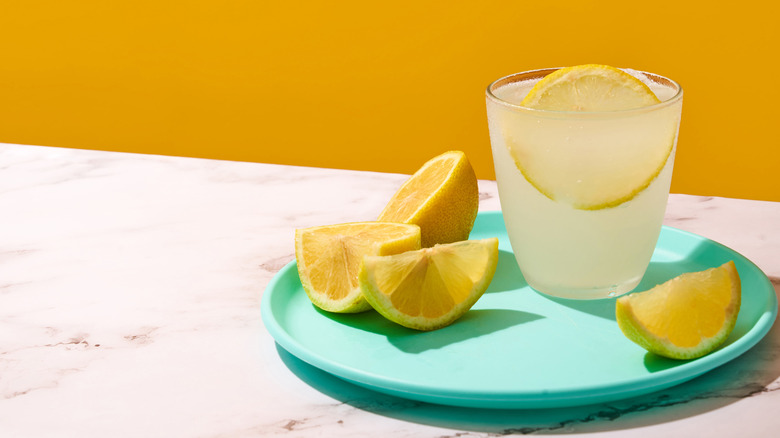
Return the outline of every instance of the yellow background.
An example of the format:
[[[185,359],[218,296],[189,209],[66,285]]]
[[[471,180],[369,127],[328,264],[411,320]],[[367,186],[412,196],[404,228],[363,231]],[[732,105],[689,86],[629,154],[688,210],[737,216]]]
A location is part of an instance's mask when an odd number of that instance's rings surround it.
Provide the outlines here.
[[[652,71],[672,78],[683,84],[685,99],[672,192],[780,201],[780,150],[776,136],[780,87],[778,80],[779,6],[765,2],[722,3],[662,1],[649,5],[642,2],[561,0],[553,2],[503,1],[302,1],[288,2],[242,1],[5,1],[0,12],[0,142],[44,145],[380,171],[411,173],[429,158],[449,148],[466,151],[480,178],[494,179],[485,115],[484,88],[494,79],[521,70],[595,62]]]

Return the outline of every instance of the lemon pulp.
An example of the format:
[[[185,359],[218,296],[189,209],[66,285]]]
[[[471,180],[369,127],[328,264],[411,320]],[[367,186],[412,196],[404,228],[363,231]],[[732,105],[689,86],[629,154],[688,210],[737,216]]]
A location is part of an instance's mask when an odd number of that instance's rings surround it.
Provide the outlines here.
[[[314,305],[326,311],[345,313],[361,312],[371,308],[362,295],[358,281],[358,276],[364,256],[394,254],[420,248],[420,231],[417,225],[374,222],[359,222],[298,229],[295,235],[295,253],[299,276],[305,292]]]
[[[734,328],[741,304],[741,282],[734,263],[730,261],[719,267],[697,272],[685,273],[647,291],[628,295],[618,299],[616,303],[616,317],[619,327],[628,338],[649,351],[664,356],[677,359],[690,359],[706,355],[721,345]]]
[[[463,241],[387,256],[366,256],[360,275],[360,285],[367,300],[378,312],[390,320],[407,327],[422,330],[433,330],[451,324],[471,308],[487,289],[495,272],[498,259],[498,238],[490,238],[482,240]]]

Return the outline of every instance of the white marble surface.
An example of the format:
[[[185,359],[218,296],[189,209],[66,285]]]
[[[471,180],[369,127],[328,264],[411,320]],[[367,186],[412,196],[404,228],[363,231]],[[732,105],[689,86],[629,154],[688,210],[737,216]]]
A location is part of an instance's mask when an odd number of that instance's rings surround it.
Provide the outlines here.
[[[529,434],[645,437],[666,436],[777,436],[780,425],[780,334],[776,323],[766,338],[746,354],[697,379],[671,389],[620,402],[567,409],[532,411],[475,410],[431,405],[382,395],[348,384],[307,365],[278,348],[260,320],[260,301],[265,287],[278,270],[293,258],[293,229],[328,223],[373,219],[406,176],[399,175],[0,144],[0,437],[198,437],[309,436],[478,437]],[[780,289],[780,203],[672,195],[665,224],[706,236],[738,251],[756,263]],[[480,181],[482,211],[499,209],[494,182]]]

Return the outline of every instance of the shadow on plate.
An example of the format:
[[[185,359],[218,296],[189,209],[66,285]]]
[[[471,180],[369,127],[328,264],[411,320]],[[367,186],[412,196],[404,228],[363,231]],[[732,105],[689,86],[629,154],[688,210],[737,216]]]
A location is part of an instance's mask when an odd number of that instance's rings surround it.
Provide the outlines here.
[[[518,325],[534,321],[543,318],[543,316],[529,312],[507,309],[471,309],[453,325],[434,331],[424,332],[408,329],[402,333],[396,332],[388,336],[389,342],[403,352],[416,354],[428,350],[441,348],[453,344],[482,336]]]
[[[539,293],[539,295],[555,303],[573,310],[586,313],[603,318],[615,321],[615,298],[600,299],[592,300],[578,300],[554,297]]]
[[[712,261],[709,265],[701,261],[708,253],[701,245],[697,245],[688,256],[684,263],[678,260],[670,261],[651,261],[641,281],[632,292],[639,292],[646,291],[675,277],[686,272],[691,272],[719,266],[719,261]],[[539,294],[556,303],[574,310],[587,313],[610,320],[615,320],[615,302],[617,298],[612,298],[589,300],[576,300],[555,297]]]
[[[540,294],[542,296],[560,305],[565,306],[571,309],[614,321],[615,319],[615,302],[617,298],[611,298],[588,300],[580,300],[561,298]],[[654,261],[650,263],[641,283],[633,290],[638,292],[647,290],[672,278],[684,272],[684,267],[681,267],[679,263],[661,262]]]
[[[485,293],[509,291],[526,287],[527,283],[524,278],[522,273],[518,266],[516,259],[513,253],[509,251],[500,250],[496,271],[489,287]]]
[[[637,397],[608,403],[556,409],[520,410],[484,409],[446,406],[404,399],[374,391],[348,382],[301,361],[277,345],[280,358],[295,375],[317,391],[360,410],[387,417],[423,425],[501,435],[543,433],[572,434],[631,429],[681,420],[719,409],[745,398],[780,389],[767,388],[780,374],[780,356],[775,353],[780,347],[780,329],[773,327],[769,334],[753,348],[740,357],[697,378],[672,388]],[[726,415],[723,421],[729,421]]]
[[[336,314],[323,311],[318,309],[319,313],[328,318],[355,329],[366,331],[386,336],[389,342],[400,350],[407,353],[420,353],[428,350],[442,348],[446,346],[478,337],[543,318],[543,316],[533,313],[509,309],[471,309],[452,325],[441,329],[426,332],[406,328],[390,321],[374,311],[369,311],[358,314]]]
[[[644,355],[644,365],[647,370],[652,373],[661,372],[691,362],[688,360],[678,360],[672,359],[649,352]]]

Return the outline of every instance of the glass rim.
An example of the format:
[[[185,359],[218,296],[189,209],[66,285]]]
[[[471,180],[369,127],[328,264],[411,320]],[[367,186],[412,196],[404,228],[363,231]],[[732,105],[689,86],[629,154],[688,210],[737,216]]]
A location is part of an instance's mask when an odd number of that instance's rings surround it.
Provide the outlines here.
[[[669,98],[656,104],[635,108],[620,110],[594,111],[566,111],[528,108],[515,103],[512,103],[500,98],[493,93],[494,89],[507,84],[519,82],[521,78],[527,77],[532,78],[541,78],[551,73],[565,67],[554,67],[523,71],[504,76],[492,82],[487,86],[486,94],[489,99],[498,104],[520,111],[541,115],[573,116],[577,117],[599,115],[623,115],[646,112],[672,105],[682,99],[683,89],[681,85],[677,82],[664,76],[639,70],[633,70],[646,76],[650,81],[664,85],[676,88],[676,93]]]

